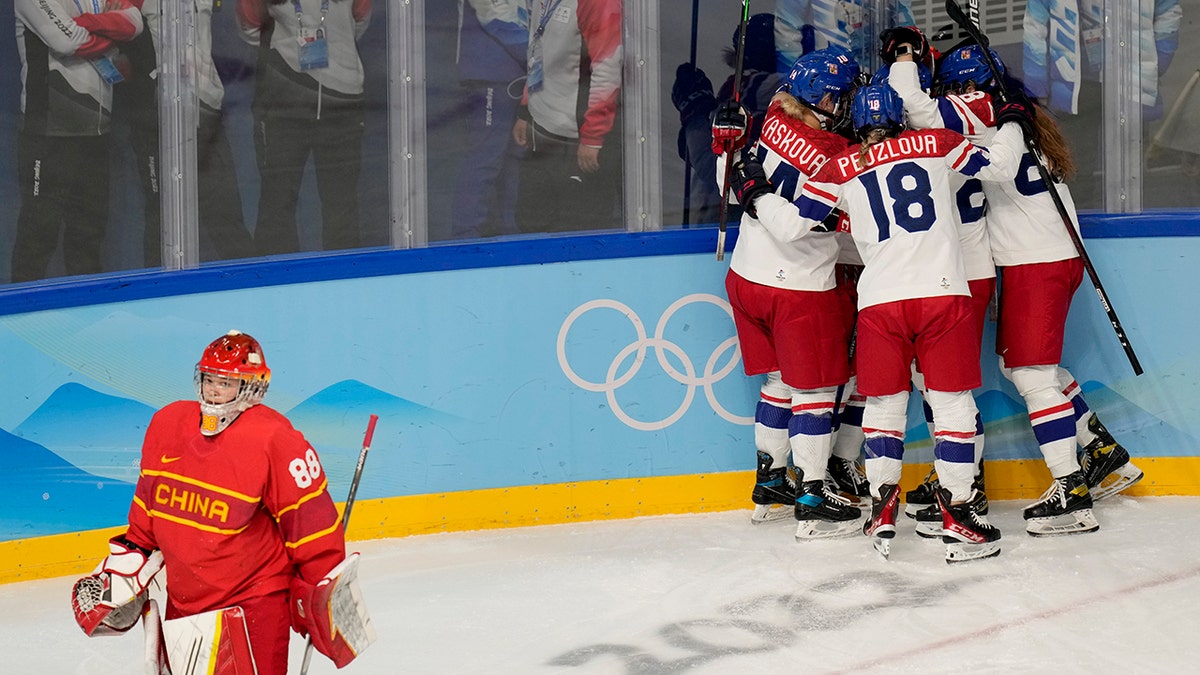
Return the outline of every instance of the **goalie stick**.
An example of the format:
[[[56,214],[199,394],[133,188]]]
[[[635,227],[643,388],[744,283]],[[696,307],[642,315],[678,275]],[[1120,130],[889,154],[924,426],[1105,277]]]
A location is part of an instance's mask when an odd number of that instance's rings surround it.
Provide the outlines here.
[[[1144,371],[1106,293],[1081,239],[1046,167],[1034,140],[1026,134],[1024,143],[1032,156],[1040,177],[1047,189],[1079,255],[1110,323],[1136,375],[1141,375]],[[962,29],[974,41],[982,47],[981,51],[996,82],[999,96],[1004,101],[1009,101],[1009,93],[999,68],[990,52],[988,39],[955,0],[946,0],[945,7],[950,19]],[[972,14],[978,18],[978,0],[967,0]]]
[[[359,454],[350,487],[343,515],[343,530],[348,529],[349,520],[367,455],[369,451],[378,418],[376,414],[371,414],[369,420],[362,447]],[[312,635],[306,637],[303,657],[299,674],[306,675],[311,661],[313,649]]]
[[[724,260],[726,234],[728,214],[728,201],[733,162],[732,141],[728,141],[725,152],[726,157],[719,208],[719,224],[716,257],[718,261]],[[749,17],[749,0],[743,0],[742,14],[739,26],[738,39],[735,61],[735,69],[732,95],[734,103],[740,103],[746,35]]]

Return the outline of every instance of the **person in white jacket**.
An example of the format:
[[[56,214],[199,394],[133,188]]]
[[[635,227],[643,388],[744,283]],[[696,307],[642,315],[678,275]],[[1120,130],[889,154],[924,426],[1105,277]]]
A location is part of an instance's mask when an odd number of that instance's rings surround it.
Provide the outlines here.
[[[360,235],[358,184],[361,172],[364,123],[364,69],[357,43],[370,24],[372,0],[238,0],[237,15],[246,41],[259,46],[255,100],[255,132],[262,183],[254,241],[260,255],[295,252],[300,249],[297,216],[300,186],[309,158],[313,160],[321,213],[323,250],[330,251],[359,247]]]
[[[67,3],[60,0],[18,0],[14,1],[16,41],[21,63],[21,127],[18,140],[17,165],[21,204],[12,256],[12,282],[26,282],[46,277],[61,234],[64,266],[68,276],[102,272],[101,256],[108,218],[109,158],[113,87],[124,78],[117,66],[115,45],[137,37],[143,30],[142,16],[128,0],[88,0]]]

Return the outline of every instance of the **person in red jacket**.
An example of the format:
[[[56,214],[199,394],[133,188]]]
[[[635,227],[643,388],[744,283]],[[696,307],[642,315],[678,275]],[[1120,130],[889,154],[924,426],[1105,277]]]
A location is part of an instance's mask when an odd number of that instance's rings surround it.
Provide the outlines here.
[[[329,493],[327,479],[314,448],[281,413],[260,403],[271,380],[260,343],[248,335],[233,330],[207,346],[194,372],[197,400],[181,400],[168,405],[153,415],[143,443],[141,466],[126,532],[110,540],[110,554],[91,578],[99,578],[108,590],[107,603],[117,610],[139,598],[160,566],[168,569],[166,621],[227,608],[240,607],[258,675],[285,674],[290,626],[312,634],[316,648],[344,666],[365,644],[348,645],[335,626],[320,625],[322,612],[305,612],[305,607],[319,607],[329,599],[313,591],[336,586],[346,558],[342,520]],[[89,635],[106,617],[80,610],[76,601],[77,619]]]

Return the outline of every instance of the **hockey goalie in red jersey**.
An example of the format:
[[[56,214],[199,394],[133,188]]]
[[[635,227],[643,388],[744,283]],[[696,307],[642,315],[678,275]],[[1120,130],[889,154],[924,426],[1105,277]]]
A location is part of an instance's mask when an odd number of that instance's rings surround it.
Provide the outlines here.
[[[77,582],[72,598],[77,621],[88,635],[124,632],[136,622],[148,595],[147,586],[161,567],[167,569],[166,608],[161,636],[164,655],[177,672],[286,674],[290,626],[311,637],[315,647],[342,668],[375,638],[357,583],[357,554],[346,557],[342,521],[329,493],[326,476],[315,450],[281,413],[261,404],[271,378],[260,344],[250,336],[233,330],[209,344],[195,368],[197,400],[172,402],[154,415],[145,435],[140,471],[126,532],[110,540],[108,556],[93,574]],[[207,668],[184,667],[179,658],[208,659]]]

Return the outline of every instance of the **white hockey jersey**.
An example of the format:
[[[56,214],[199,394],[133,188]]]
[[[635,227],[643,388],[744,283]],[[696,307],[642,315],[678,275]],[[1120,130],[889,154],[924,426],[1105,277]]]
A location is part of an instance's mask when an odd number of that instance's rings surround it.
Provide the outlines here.
[[[745,213],[741,220],[738,237],[731,259],[731,269],[741,277],[758,284],[793,290],[826,291],[835,287],[834,264],[839,254],[839,246],[833,232],[811,232],[811,227],[801,227],[795,222],[778,225],[756,219]],[[845,150],[849,142],[836,134],[813,128],[784,112],[780,103],[772,103],[768,108],[759,141],[754,150],[778,195],[789,202],[798,196],[801,186],[832,156]],[[717,160],[717,181],[724,177],[724,154]]]
[[[1038,174],[1033,155],[1022,147],[1020,164],[1014,180],[999,183],[986,181],[982,186],[987,202],[986,226],[993,260],[1000,267],[1059,261],[1079,256],[1048,189]],[[910,62],[896,62],[891,68],[889,83],[902,98],[909,125],[915,129],[946,128],[962,134],[974,143],[990,146],[996,133],[991,95],[983,91],[933,98],[919,88],[916,65]],[[1069,189],[1063,184],[1055,185],[1074,226],[1078,231],[1078,217]]]
[[[768,194],[755,204],[760,218],[776,227],[811,228],[819,225],[835,207],[848,213],[851,232],[866,266],[858,282],[859,308],[906,299],[970,294],[958,236],[957,213],[950,177],[951,171],[986,180],[1011,180],[1019,160],[1021,144],[1020,128],[1008,125],[996,135],[991,150],[971,144],[962,135],[946,130],[907,131],[870,147],[864,164],[856,146],[832,158],[804,186],[794,206]]]

